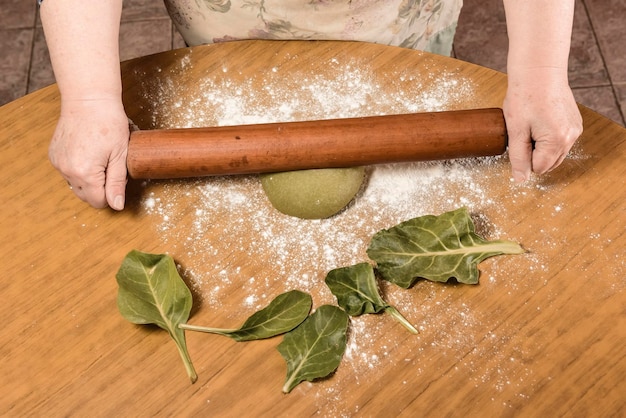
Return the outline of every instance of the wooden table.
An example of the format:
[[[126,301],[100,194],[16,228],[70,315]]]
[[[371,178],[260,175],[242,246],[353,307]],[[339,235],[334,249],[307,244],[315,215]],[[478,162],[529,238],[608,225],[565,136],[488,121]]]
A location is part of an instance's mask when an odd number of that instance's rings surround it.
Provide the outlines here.
[[[214,202],[212,219],[202,226],[202,238],[187,237],[210,197],[197,193],[208,180],[130,183],[126,211],[95,210],[76,199],[47,160],[47,146],[60,111],[57,86],[50,86],[0,108],[1,216],[3,267],[0,312],[3,322],[0,340],[0,415],[7,416],[313,416],[626,416],[626,129],[583,107],[585,132],[571,155],[557,171],[521,187],[509,183],[507,158],[463,165],[481,188],[479,193],[455,177],[436,180],[451,196],[439,197],[445,210],[465,201],[479,222],[478,229],[491,238],[515,239],[529,251],[526,255],[494,258],[482,263],[479,286],[419,282],[408,291],[383,284],[384,292],[422,332],[414,337],[385,315],[354,319],[349,356],[331,379],[302,384],[287,395],[281,393],[286,366],[275,348],[280,338],[240,344],[223,337],[188,332],[189,349],[200,378],[190,385],[175,348],[164,331],[128,324],[117,311],[115,274],[128,250],[173,254],[197,297],[191,323],[234,328],[271,296],[304,283],[285,279],[296,260],[282,266],[261,256],[264,246],[258,223],[242,228],[232,202]],[[311,85],[348,81],[352,77],[368,75],[356,81],[373,90],[367,96],[374,105],[360,112],[386,113],[392,105],[378,99],[409,91],[413,94],[439,83],[450,97],[431,108],[445,109],[500,106],[507,82],[501,73],[456,60],[398,48],[339,42],[240,42],[163,53],[123,63],[124,96],[129,116],[142,128],[210,124],[213,107],[187,121],[180,109],[193,108],[199,89],[220,86],[242,102],[254,96],[261,107],[283,99],[263,86],[291,90],[296,98]],[[298,255],[301,263],[313,266],[305,273],[317,307],[328,298],[323,288],[324,271],[315,270],[318,254]],[[258,183],[247,177],[241,193],[254,195],[263,217],[280,217],[259,200]],[[311,230],[324,222],[290,220],[285,234],[298,236],[300,228]],[[366,240],[371,231],[367,220],[353,229]],[[308,110],[292,106],[290,116],[306,118]],[[213,190],[240,182],[221,178]],[[372,216],[371,227],[393,225]],[[212,253],[193,251],[209,242]],[[193,81],[201,77],[212,82],[199,87]],[[359,247],[351,257],[358,259],[366,248]],[[235,102],[222,103],[226,115]],[[170,228],[175,216],[176,235]],[[253,293],[260,285],[263,295]]]

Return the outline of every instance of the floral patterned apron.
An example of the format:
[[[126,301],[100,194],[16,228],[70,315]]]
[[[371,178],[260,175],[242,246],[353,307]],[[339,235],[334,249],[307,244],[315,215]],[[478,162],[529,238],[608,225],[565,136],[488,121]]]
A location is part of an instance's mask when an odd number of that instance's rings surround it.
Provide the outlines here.
[[[174,23],[188,44],[193,45],[243,39],[278,39],[355,40],[412,48],[446,55],[450,55],[457,22],[463,0],[174,0],[165,0],[165,4]]]

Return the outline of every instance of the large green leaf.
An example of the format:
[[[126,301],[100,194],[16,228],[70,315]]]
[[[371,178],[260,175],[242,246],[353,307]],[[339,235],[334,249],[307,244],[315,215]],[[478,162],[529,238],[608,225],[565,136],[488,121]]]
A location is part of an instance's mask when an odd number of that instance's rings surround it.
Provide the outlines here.
[[[478,263],[489,257],[504,254],[519,254],[525,252],[518,243],[507,241],[487,241],[475,233],[474,225],[465,207],[436,216],[428,215],[409,220],[387,230],[383,230],[374,235],[367,251],[370,258],[376,262],[377,267],[383,278],[405,288],[410,287],[418,277],[439,282],[445,282],[454,277],[460,282],[470,284],[478,283],[479,272],[477,267]]]
[[[268,306],[249,317],[239,329],[224,329],[199,326],[188,324],[180,324],[180,327],[187,330],[218,334],[232,338],[237,341],[247,341],[268,338],[291,331],[306,319],[310,311],[312,304],[312,299],[309,294],[297,290],[293,290],[282,294],[276,297]]]
[[[337,369],[343,356],[346,347],[349,316],[341,308],[330,305],[322,305],[300,325],[292,331],[286,334],[277,348],[280,353],[287,363],[287,376],[283,388],[283,392],[287,393],[304,380],[311,381],[318,378],[326,377]]]
[[[192,297],[191,293],[178,273],[175,263],[170,256],[145,253],[133,250],[125,258],[116,276],[117,282],[119,287],[117,300],[118,308],[123,317],[134,324],[155,324],[168,332],[176,344],[190,379],[194,383],[197,379],[197,375],[193,367],[187,348],[184,331],[178,326],[188,320],[192,304]]]
[[[373,267],[368,263],[360,263],[352,266],[334,269],[327,274],[325,281],[328,286],[337,299],[338,305],[346,311],[350,316],[357,316],[368,313],[377,313],[384,311],[391,315],[411,332],[417,334],[418,332],[400,313],[396,308],[384,301],[379,292]]]

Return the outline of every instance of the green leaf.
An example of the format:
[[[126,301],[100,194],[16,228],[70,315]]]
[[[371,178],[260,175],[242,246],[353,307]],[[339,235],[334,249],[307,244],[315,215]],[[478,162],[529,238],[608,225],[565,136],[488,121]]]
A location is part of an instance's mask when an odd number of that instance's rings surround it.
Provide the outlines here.
[[[180,327],[187,330],[218,334],[232,338],[237,341],[247,341],[268,338],[290,331],[302,323],[307,317],[310,311],[312,304],[312,299],[309,294],[297,290],[293,290],[282,294],[278,296],[265,308],[255,313],[247,319],[239,329],[224,329],[205,327],[186,324],[180,324]]]
[[[119,287],[117,300],[118,308],[123,317],[134,324],[154,324],[167,331],[175,342],[192,384],[197,380],[197,375],[193,367],[187,348],[184,331],[178,326],[188,320],[193,301],[191,293],[178,273],[174,261],[170,256],[145,253],[133,250],[125,258],[116,276],[117,282]]]
[[[327,376],[335,371],[339,365],[346,347],[349,316],[341,308],[330,305],[322,305],[298,327],[285,335],[283,340],[277,348],[280,353],[287,363],[287,376],[282,391],[287,393],[304,380],[310,381]]]
[[[487,241],[474,232],[474,225],[465,207],[437,216],[428,215],[412,219],[387,230],[382,230],[374,235],[367,251],[368,256],[377,263],[377,268],[383,278],[405,288],[410,287],[418,277],[439,282],[445,282],[455,277],[460,283],[473,284],[478,283],[479,272],[477,267],[478,263],[489,257],[504,254],[519,254],[525,252],[519,244],[509,241]]]
[[[417,334],[417,329],[404,318],[396,308],[385,302],[379,292],[373,267],[368,263],[360,263],[355,265],[331,270],[327,275],[325,281],[328,286],[337,299],[338,305],[346,311],[350,316],[357,316],[368,313],[377,313],[384,311],[390,314],[411,332]]]
[[[367,313],[378,313],[385,309],[388,305],[382,298],[379,293],[375,279],[373,268],[369,263],[361,263],[348,267],[338,268],[330,271],[327,275],[325,281],[328,286],[337,299],[339,306],[343,308],[350,316],[357,316]]]

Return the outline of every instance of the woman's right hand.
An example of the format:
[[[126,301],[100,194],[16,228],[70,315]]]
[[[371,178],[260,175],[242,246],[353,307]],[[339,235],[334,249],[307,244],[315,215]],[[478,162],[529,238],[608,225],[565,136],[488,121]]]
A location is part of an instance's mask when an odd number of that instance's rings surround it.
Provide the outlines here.
[[[63,103],[60,117],[49,148],[49,157],[52,164],[63,176],[76,196],[96,208],[110,207],[116,210],[123,210],[125,201],[125,190],[127,179],[126,159],[129,139],[129,122],[120,100],[110,99],[93,99],[91,100],[79,100]]]
[[[68,0],[64,1],[46,1],[41,4],[40,14],[51,61],[61,97],[61,114],[49,148],[49,158],[79,198],[98,208],[109,206],[118,210],[123,209],[125,200],[126,173],[126,159],[129,137],[129,124],[123,108],[119,50],[119,31],[123,0],[92,1]]]

